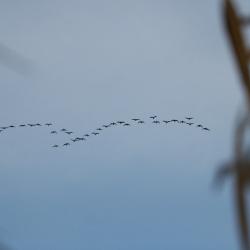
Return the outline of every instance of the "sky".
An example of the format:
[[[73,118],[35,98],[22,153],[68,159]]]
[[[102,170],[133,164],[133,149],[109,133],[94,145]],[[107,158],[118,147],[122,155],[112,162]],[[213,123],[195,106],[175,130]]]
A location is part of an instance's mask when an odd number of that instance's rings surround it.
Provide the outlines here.
[[[223,27],[221,16],[221,2],[217,0],[203,1],[165,0],[144,1],[136,0],[90,0],[62,0],[22,0],[1,1],[0,16],[0,73],[1,77],[0,108],[1,127],[12,124],[53,122],[53,127],[22,128],[10,129],[0,135],[0,197],[1,201],[0,218],[0,240],[11,249],[20,250],[70,249],[79,250],[147,250],[151,249],[238,250],[237,223],[234,212],[232,181],[228,180],[219,191],[213,184],[216,171],[220,165],[231,159],[233,139],[232,135],[236,124],[237,115],[244,107],[244,95]],[[52,148],[53,143],[61,145],[72,137],[62,133],[52,135],[49,131],[64,128],[72,130],[78,135],[89,133],[104,124],[119,120],[129,121],[136,116],[147,121],[143,126],[119,127],[110,128],[82,143],[73,143],[68,147]],[[195,122],[204,124],[212,130],[205,132],[193,126],[169,126],[151,124],[149,116],[156,114],[160,120],[193,116]],[[242,13],[249,13],[249,1],[236,1]]]

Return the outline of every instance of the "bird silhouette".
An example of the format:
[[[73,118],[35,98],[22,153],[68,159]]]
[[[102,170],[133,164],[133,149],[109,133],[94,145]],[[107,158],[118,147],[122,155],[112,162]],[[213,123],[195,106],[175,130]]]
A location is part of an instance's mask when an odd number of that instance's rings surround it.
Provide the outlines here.
[[[101,127],[107,128],[110,126],[108,125],[104,125]]]
[[[55,148],[59,147],[56,143],[55,145],[51,146]]]
[[[53,134],[57,134],[57,131],[52,131],[49,133]]]
[[[190,126],[194,124],[195,123],[185,123]]]
[[[60,131],[64,132],[68,130],[64,129],[66,128],[62,128]]]
[[[164,120],[162,121],[166,124],[172,121]]]
[[[199,124],[198,123],[197,127],[203,127],[203,125]]]
[[[155,114],[154,116],[150,116],[151,119],[155,119],[157,116]]]
[[[113,122],[111,123],[109,124],[111,125],[117,125],[117,123]]]
[[[210,129],[209,129],[205,127],[204,126],[203,130],[210,131]]]
[[[154,120],[153,123],[158,124],[161,122],[157,120]]]
[[[68,131],[64,132],[69,135],[73,133],[74,132]]]
[[[117,121],[118,124],[124,124],[126,122],[124,121]]]
[[[15,126],[14,125],[10,125],[9,128],[14,128]]]
[[[180,122],[176,119],[173,119],[170,121],[175,122]]]
[[[194,117],[185,117],[185,119],[190,120],[194,119],[192,118]]]
[[[140,124],[146,123],[145,122],[141,120],[137,122],[139,123]]]
[[[76,138],[80,141],[86,140],[84,137],[78,137]]]
[[[182,120],[178,122],[181,123],[182,123],[182,124],[187,122],[183,121],[185,120]]]
[[[101,128],[97,128],[98,131],[102,131],[102,129]]]
[[[52,123],[45,123],[46,126],[52,126]]]
[[[69,143],[64,143],[63,146],[69,146],[71,144]]]
[[[35,124],[29,124],[31,123],[27,124],[31,127],[35,127],[37,125]]]
[[[131,119],[131,120],[135,121],[139,121],[141,119],[135,118]]]
[[[75,139],[71,139],[71,141],[76,142],[79,140],[76,138]]]
[[[87,137],[91,136],[88,134],[83,135],[86,137]]]
[[[36,126],[43,126],[39,123],[37,123]]]
[[[92,132],[93,135],[98,135],[100,134],[96,132]]]

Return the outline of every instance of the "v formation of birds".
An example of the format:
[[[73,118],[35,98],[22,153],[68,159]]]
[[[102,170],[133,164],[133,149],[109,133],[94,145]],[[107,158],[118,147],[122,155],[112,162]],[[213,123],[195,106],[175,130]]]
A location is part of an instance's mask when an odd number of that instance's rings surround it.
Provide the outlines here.
[[[177,124],[183,124],[189,126],[194,126],[204,131],[210,131],[210,129],[201,124],[197,124],[193,122],[194,118],[192,117],[185,117],[185,119],[181,120],[177,119],[165,120],[161,120],[155,115],[151,115],[147,121],[139,118],[132,118],[129,122],[127,121],[115,121],[108,124],[105,124],[89,133],[87,133],[79,137],[79,136],[72,138],[70,138],[70,141],[66,142],[61,145],[57,144],[52,145],[53,148],[65,147],[69,146],[73,143],[84,141],[86,141],[92,136],[96,136],[100,135],[102,131],[111,127],[116,126],[121,126],[128,127],[134,125],[142,125],[147,123],[151,123],[156,125],[161,124],[167,125],[172,123]],[[12,125],[1,127],[0,128],[0,133],[4,132],[6,130],[11,128],[22,127],[38,127],[45,126],[49,127],[53,126],[53,123],[44,123],[46,124],[38,123],[26,123],[28,124]],[[70,135],[74,134],[74,132],[64,128],[62,128],[58,130],[51,130],[49,134],[53,134],[64,133],[70,136]]]

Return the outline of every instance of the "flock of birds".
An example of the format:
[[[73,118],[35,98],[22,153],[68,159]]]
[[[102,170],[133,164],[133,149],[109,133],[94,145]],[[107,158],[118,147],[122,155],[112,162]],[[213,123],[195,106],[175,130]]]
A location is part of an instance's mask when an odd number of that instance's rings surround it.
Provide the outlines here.
[[[85,141],[91,136],[97,136],[104,130],[109,128],[113,126],[118,126],[118,125],[126,127],[136,124],[145,124],[146,122],[146,121],[138,118],[133,118],[129,121],[131,122],[125,121],[118,121],[112,122],[108,124],[105,124],[91,132],[92,133],[87,133],[80,137],[70,138],[70,142],[66,142],[61,145],[57,144],[52,145],[53,148],[64,147],[70,146],[71,144],[76,142]],[[201,124],[195,124],[193,121],[194,117],[187,117],[186,116],[184,120],[173,119],[169,120],[159,120],[157,116],[155,115],[149,117],[150,120],[148,121],[147,122],[154,124],[161,124],[161,123],[166,125],[170,123],[175,123],[184,124],[190,126],[195,126],[205,131],[210,131],[210,129]],[[26,123],[28,124],[13,125],[2,127],[0,127],[0,133],[7,129],[19,127],[36,127],[45,126],[49,127],[53,125],[52,123],[44,123],[46,124],[38,123]],[[63,128],[59,130],[52,130],[51,129],[50,134],[57,134],[60,132],[62,132],[68,135],[70,135],[74,134],[74,132]]]

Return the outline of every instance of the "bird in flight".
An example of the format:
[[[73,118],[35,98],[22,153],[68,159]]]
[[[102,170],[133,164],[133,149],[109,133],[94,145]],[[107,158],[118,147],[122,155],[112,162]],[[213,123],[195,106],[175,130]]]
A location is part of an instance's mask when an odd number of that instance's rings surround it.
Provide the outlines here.
[[[188,120],[192,120],[194,118],[192,117],[184,117]]]
[[[26,125],[25,124],[21,124],[21,125],[18,126],[20,127],[25,127]]]
[[[170,121],[175,122],[180,122],[176,119],[173,119]]]
[[[124,124],[126,122],[122,121],[117,121],[118,124]]]
[[[41,125],[40,123],[38,123],[34,125],[38,126],[42,126]]]
[[[78,137],[76,138],[80,141],[86,140],[84,137]]]
[[[204,127],[200,124],[198,124],[197,127]]]
[[[46,126],[52,126],[52,123],[45,123]]]
[[[56,143],[55,145],[51,146],[55,148],[59,147]]]
[[[183,120],[182,120],[178,123],[187,123]]]
[[[96,132],[92,132],[93,135],[98,135],[100,134]]]
[[[89,137],[89,134],[86,134],[83,136],[88,137]]]
[[[158,124],[161,122],[157,120],[154,120],[153,123]]]
[[[151,119],[155,119],[157,116],[155,114],[154,116],[150,116]]]
[[[64,129],[66,128],[62,128],[60,131],[64,132],[68,130]]]
[[[107,128],[110,126],[108,125],[104,125],[101,127]]]
[[[130,124],[128,123],[124,123],[123,127],[124,126],[130,126]]]
[[[172,121],[164,120],[162,121],[166,124]]]
[[[64,143],[63,146],[69,146],[71,144],[69,143]]]
[[[131,120],[135,121],[139,121],[141,119],[135,118],[131,119]]]
[[[190,126],[194,124],[195,123],[185,123],[188,124]]]
[[[76,138],[75,139],[71,139],[71,141],[76,142],[79,140]]]
[[[57,134],[57,131],[52,131],[49,133],[53,134]]]
[[[103,130],[101,128],[97,128],[98,132],[99,131]]]
[[[111,125],[117,125],[117,123],[113,122],[111,123],[109,124]]]
[[[146,123],[145,122],[141,120],[137,122],[139,123],[140,124]]]
[[[210,131],[210,129],[209,129],[205,127],[204,126],[203,130]]]
[[[73,133],[74,132],[68,131],[64,132],[67,133],[69,135]]]

